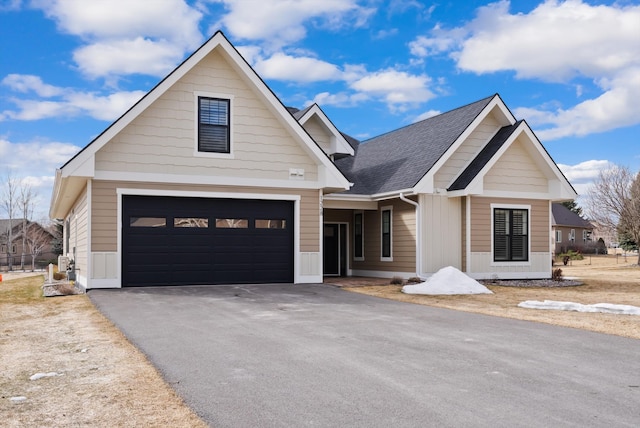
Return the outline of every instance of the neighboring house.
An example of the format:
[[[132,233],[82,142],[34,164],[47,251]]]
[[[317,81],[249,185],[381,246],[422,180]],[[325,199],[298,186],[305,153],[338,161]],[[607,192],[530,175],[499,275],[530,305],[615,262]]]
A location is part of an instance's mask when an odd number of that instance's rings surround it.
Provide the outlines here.
[[[25,224],[27,232],[25,241],[23,238],[23,219],[0,219],[0,265],[3,269],[8,267],[10,261],[13,268],[20,267],[23,254],[25,268],[30,268],[33,266],[42,267],[52,261],[56,256],[53,251],[52,244],[54,237],[52,233],[38,223],[27,220]],[[9,244],[9,227],[12,226],[11,233],[11,244]]]
[[[551,277],[551,202],[575,199],[576,193],[526,123],[515,119],[498,94],[361,143],[339,131],[317,104],[300,111],[285,107],[229,42],[219,31],[84,149],[57,170],[50,212],[51,217],[64,219],[64,252],[76,262],[78,283],[87,288],[156,285],[289,282],[320,283],[325,275],[426,276],[445,266],[453,265],[473,277],[530,278]]]
[[[592,234],[594,228],[592,224],[560,203],[552,203],[552,234],[555,245],[555,255],[565,253],[569,250],[578,251],[584,251],[593,247]]]

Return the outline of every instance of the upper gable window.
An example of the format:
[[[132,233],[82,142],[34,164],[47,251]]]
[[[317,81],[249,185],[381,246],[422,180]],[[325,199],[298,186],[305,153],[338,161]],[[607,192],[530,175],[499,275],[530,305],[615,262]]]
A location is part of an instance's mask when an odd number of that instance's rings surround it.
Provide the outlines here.
[[[198,97],[198,152],[217,153],[229,154],[231,150],[230,145],[230,100],[221,98],[203,97]]]

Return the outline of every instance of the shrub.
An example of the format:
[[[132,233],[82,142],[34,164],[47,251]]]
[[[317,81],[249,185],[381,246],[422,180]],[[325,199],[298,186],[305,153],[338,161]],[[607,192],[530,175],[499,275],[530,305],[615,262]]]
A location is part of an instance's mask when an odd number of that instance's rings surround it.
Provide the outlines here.
[[[411,277],[407,280],[407,284],[418,284],[423,282],[423,280],[421,278],[417,277]]]
[[[391,278],[390,283],[392,285],[403,285],[404,283],[404,282],[403,278],[397,276],[393,276],[395,277]]]
[[[61,280],[66,279],[66,273],[62,272],[54,272],[53,277],[54,280]]]
[[[563,279],[562,273],[562,269],[558,268],[552,271],[552,279],[555,281],[562,281]]]

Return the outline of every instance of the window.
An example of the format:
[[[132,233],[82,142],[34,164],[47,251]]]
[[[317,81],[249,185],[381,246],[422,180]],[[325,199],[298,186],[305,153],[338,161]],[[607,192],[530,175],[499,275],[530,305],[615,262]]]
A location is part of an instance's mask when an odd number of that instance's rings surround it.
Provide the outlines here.
[[[286,220],[282,219],[255,219],[255,229],[286,229]]]
[[[499,262],[524,261],[528,261],[528,209],[514,209],[494,208],[494,261]]]
[[[386,207],[382,208],[381,215],[381,260],[386,261],[392,261],[392,207]]]
[[[198,152],[226,153],[230,153],[230,120],[229,116],[230,106],[230,100],[226,99],[203,97],[198,97]]]
[[[7,246],[4,244],[3,243],[0,247],[0,253],[6,253],[7,251]]]
[[[575,229],[571,229],[569,236],[569,241],[574,242],[575,240]]]
[[[153,228],[166,227],[166,218],[162,217],[130,217],[130,221],[129,223],[130,227],[142,227]]]
[[[176,217],[174,220],[174,228],[208,228],[208,218]]]
[[[555,233],[555,242],[557,243],[561,243],[562,241],[562,231],[560,230],[556,230]]]
[[[227,229],[244,229],[248,228],[248,219],[221,219],[217,218],[216,221],[216,228]]]
[[[363,243],[364,245],[363,226],[363,212],[356,212],[354,215],[354,260],[364,260]]]
[[[585,242],[586,243],[589,239],[589,232],[587,230],[583,230],[583,242]]]

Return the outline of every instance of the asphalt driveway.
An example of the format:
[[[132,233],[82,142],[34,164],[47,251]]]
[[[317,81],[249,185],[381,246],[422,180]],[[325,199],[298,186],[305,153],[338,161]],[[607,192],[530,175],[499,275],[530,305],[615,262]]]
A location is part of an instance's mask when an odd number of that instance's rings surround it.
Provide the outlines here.
[[[504,427],[595,426],[637,427],[640,423],[640,341],[567,328],[440,309],[385,300],[349,292],[327,285],[275,285],[128,288],[117,290],[90,290],[89,297],[147,356],[182,397],[198,414],[215,427],[416,427],[445,426]]]

